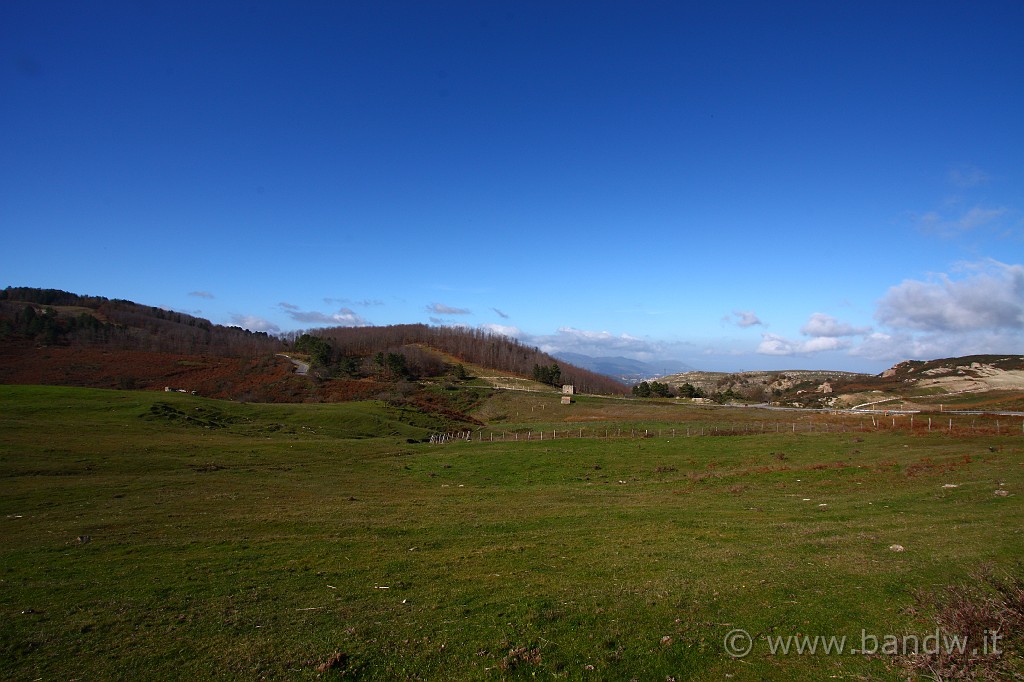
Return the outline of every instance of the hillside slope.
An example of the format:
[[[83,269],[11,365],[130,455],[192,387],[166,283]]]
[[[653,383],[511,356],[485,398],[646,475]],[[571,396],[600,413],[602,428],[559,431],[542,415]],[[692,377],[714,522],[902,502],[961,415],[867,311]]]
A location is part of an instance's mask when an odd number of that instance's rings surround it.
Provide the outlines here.
[[[571,383],[581,392],[624,394],[629,388],[607,377],[563,362],[513,339],[480,330],[412,324],[371,327],[322,328],[280,336],[213,324],[209,320],[123,300],[80,295],[60,290],[9,287],[0,291],[0,383],[65,385],[97,388],[180,389],[211,397],[270,402],[332,402],[373,398],[407,399],[418,391],[421,383],[445,379],[466,380],[464,363],[486,374],[529,379],[542,375],[552,388]],[[285,350],[310,361],[314,368],[308,376],[295,376],[291,362],[277,355]],[[437,409],[459,413],[459,408],[442,403]]]
[[[353,375],[369,373],[385,377],[404,371],[413,377],[438,376],[448,373],[452,368],[431,351],[502,374],[535,379],[540,368],[552,369],[557,367],[557,372],[544,374],[545,382],[557,387],[563,384],[573,384],[578,392],[604,394],[627,394],[629,388],[610,377],[559,361],[535,347],[528,346],[512,338],[483,330],[458,327],[436,327],[423,324],[402,324],[377,327],[335,327],[310,330],[305,336],[314,339],[306,342],[300,336],[295,343],[297,349],[307,342],[311,350],[331,372]],[[388,354],[401,354],[405,359],[405,367],[386,368]]]
[[[732,373],[694,371],[666,376],[658,380],[675,388],[688,384],[698,389],[706,395],[722,394],[728,392],[748,400],[768,402],[794,400],[799,396],[817,391],[825,385],[833,382],[869,379],[870,375],[839,371],[817,370],[781,370],[779,371],[755,371]]]
[[[17,287],[9,287],[0,291],[0,340],[43,346],[99,347],[110,350],[129,350],[185,354],[205,354],[229,357],[251,357],[261,354],[277,352],[284,348],[283,341],[264,332],[252,332],[241,328],[216,325],[208,320],[183,313],[138,304],[130,301],[93,296],[84,296],[60,290]]]
[[[882,410],[899,400],[901,409],[930,409],[952,406],[962,408],[1024,410],[1024,355],[978,355],[924,361],[904,361],[877,375],[830,371],[787,370],[771,372],[745,372],[741,373],[689,372],[665,377],[661,381],[677,388],[688,383],[709,395],[720,394],[730,391],[743,399],[797,407],[831,407],[842,408],[879,406]]]

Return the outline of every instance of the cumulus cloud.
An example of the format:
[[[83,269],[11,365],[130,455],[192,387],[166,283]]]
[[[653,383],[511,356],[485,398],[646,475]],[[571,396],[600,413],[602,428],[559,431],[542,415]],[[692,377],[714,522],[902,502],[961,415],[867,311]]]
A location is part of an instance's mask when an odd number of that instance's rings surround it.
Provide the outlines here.
[[[1024,344],[1024,335],[1010,331],[919,334],[906,331],[874,332],[851,351],[850,355],[881,361],[895,362],[910,359],[929,359],[986,354],[1016,353]]]
[[[1016,352],[1024,346],[1024,265],[985,260],[980,262],[959,264],[951,274],[940,273],[923,280],[907,280],[890,288],[877,304],[875,316],[880,328],[853,325],[823,313],[813,313],[799,331],[805,338],[794,339],[764,332],[756,353],[775,356],[798,356],[833,351],[848,351],[849,355],[877,361],[895,361]]]
[[[294,304],[280,302],[279,306],[292,320],[305,324],[318,324],[336,326],[364,326],[369,325],[367,321],[349,308],[343,307],[333,313],[325,313],[317,311],[304,311]]]
[[[985,260],[980,262],[960,264],[950,274],[940,273],[923,280],[907,280],[890,288],[878,303],[875,316],[884,329],[869,334],[849,354],[875,360],[894,361],[1015,352],[1024,346],[1024,265]]]
[[[870,333],[871,327],[859,327],[843,322],[832,316],[824,313],[813,313],[805,324],[801,327],[800,332],[807,339],[790,339],[773,333],[763,333],[761,342],[756,350],[757,354],[783,356],[808,355],[823,352],[845,350],[851,348],[853,341],[848,337],[860,336]]]
[[[746,328],[764,324],[753,311],[741,311],[737,310],[732,312],[732,319],[727,315],[726,320],[732,322],[742,328]]]
[[[216,297],[211,292],[205,291],[192,291],[187,295],[194,297],[202,298],[207,299],[213,299]]]
[[[255,332],[278,333],[281,331],[280,327],[276,324],[254,315],[232,314],[231,319],[233,325]]]
[[[763,333],[761,342],[755,351],[760,354],[771,355],[793,355],[799,353],[799,342],[788,339],[776,334],[768,333]]]
[[[802,334],[813,337],[835,337],[854,336],[866,334],[871,331],[871,327],[857,327],[841,321],[832,316],[822,313],[813,313],[808,321],[800,330]]]
[[[907,280],[889,289],[877,305],[876,320],[891,328],[929,332],[961,332],[983,330],[1024,329],[1024,266],[989,261],[963,267],[971,273],[964,277],[956,280],[941,272],[925,281]]]
[[[441,303],[433,303],[426,307],[427,312],[437,315],[467,315],[472,312],[468,309],[452,307]]]
[[[523,336],[523,332],[518,327],[491,323],[479,324],[479,328],[492,333],[514,338],[519,338]]]
[[[761,342],[756,349],[757,354],[783,356],[804,355],[828,351],[843,350],[851,346],[851,342],[847,339],[825,336],[813,337],[806,340],[797,340],[789,339],[779,335],[770,333],[763,333]]]
[[[904,332],[894,332],[890,333],[878,331],[868,335],[860,345],[851,351],[851,355],[863,357],[874,360],[881,360],[893,362],[900,361],[910,358],[935,358],[955,356],[961,354],[950,348],[955,342],[949,337],[940,337],[934,336],[920,337]]]
[[[545,352],[555,354],[562,352],[571,352],[594,356],[626,356],[642,360],[648,360],[664,355],[664,345],[627,334],[615,334],[605,331],[597,331],[583,330],[570,327],[560,327],[554,334],[525,337],[517,337],[526,342],[535,345]]]

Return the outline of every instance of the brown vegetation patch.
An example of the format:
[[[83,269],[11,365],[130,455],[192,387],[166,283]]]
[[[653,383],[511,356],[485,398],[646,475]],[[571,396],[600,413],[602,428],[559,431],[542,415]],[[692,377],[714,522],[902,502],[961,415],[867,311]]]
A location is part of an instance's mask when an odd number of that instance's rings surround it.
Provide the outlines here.
[[[380,382],[370,379],[333,379],[323,383],[319,388],[318,392],[323,399],[329,402],[342,402],[372,399],[386,393],[394,386],[390,383]]]
[[[318,673],[325,673],[334,670],[344,671],[348,665],[349,658],[347,654],[342,652],[336,652],[315,667]]]
[[[1024,579],[1019,575],[996,575],[991,566],[985,566],[972,574],[969,582],[949,585],[938,593],[918,592],[910,613],[928,625],[929,634],[938,633],[937,641],[930,649],[923,646],[916,651],[901,651],[895,662],[906,672],[937,680],[991,680],[1020,679],[1020,652],[1021,636],[1024,631]],[[964,643],[964,647],[947,645],[955,641]]]
[[[22,343],[0,344],[0,384],[56,385],[110,389],[161,390],[168,387],[215,398],[265,402],[297,401],[302,399],[304,380],[293,376],[293,366],[288,361],[271,355],[255,358],[239,358],[80,347],[36,347]]]
[[[784,465],[778,466],[764,465],[766,466],[761,466],[750,469],[743,472],[745,475],[750,474],[768,474],[780,472],[790,471],[791,467]]]
[[[911,463],[906,467],[905,474],[908,477],[915,477],[925,475],[931,475],[944,474],[960,470],[968,465],[973,461],[970,455],[963,455],[956,459],[940,462],[936,462],[927,457],[922,458],[916,462]]]
[[[838,469],[847,468],[850,466],[848,463],[840,461],[836,461],[831,463],[818,463],[808,466],[807,469],[812,470],[817,470]]]
[[[542,658],[539,648],[520,647],[510,648],[508,653],[502,660],[500,664],[501,669],[508,671],[514,670],[524,664],[535,666],[540,665]]]

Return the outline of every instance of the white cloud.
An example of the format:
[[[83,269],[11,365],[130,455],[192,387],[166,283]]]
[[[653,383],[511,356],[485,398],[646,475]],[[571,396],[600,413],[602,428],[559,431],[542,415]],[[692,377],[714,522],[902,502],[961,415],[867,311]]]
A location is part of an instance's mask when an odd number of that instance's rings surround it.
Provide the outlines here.
[[[847,351],[849,356],[891,362],[913,359],[928,359],[978,354],[1016,353],[1024,346],[1024,265],[985,261],[958,264],[950,274],[940,273],[923,280],[907,280],[890,288],[878,303],[875,316],[881,328],[876,330],[868,326],[856,326],[823,313],[813,313],[800,330],[805,339],[795,339],[765,332],[756,351],[760,355],[779,356],[806,356],[824,352]]]
[[[807,355],[824,352],[844,350],[852,347],[852,342],[848,337],[863,335],[871,331],[871,327],[857,327],[824,313],[813,313],[800,330],[807,339],[790,339],[773,333],[763,333],[761,342],[756,350],[757,354],[784,356]]]
[[[862,335],[871,332],[871,327],[856,327],[824,313],[813,313],[806,324],[800,330],[802,334],[814,337],[838,337]]]
[[[735,310],[732,314],[735,318],[733,321],[728,315],[725,319],[734,323],[741,328],[746,328],[759,325],[763,326],[763,322],[759,318],[753,311],[743,311]]]
[[[205,291],[191,291],[188,295],[193,297],[197,297],[207,299],[213,299],[216,297],[211,292]]]
[[[517,327],[492,323],[479,324],[479,328],[490,332],[496,334],[514,338],[520,338],[523,334],[522,330]]]
[[[878,303],[875,318],[886,328],[870,334],[849,354],[874,360],[897,361],[909,359],[928,359],[979,354],[1015,353],[1024,347],[1024,266],[991,260],[960,264],[952,269],[953,275],[939,272],[925,280],[907,280],[890,288]]]
[[[802,352],[807,353],[816,353],[820,352],[842,350],[850,347],[851,341],[836,337],[814,337],[802,343]]]
[[[691,342],[656,341],[627,334],[615,334],[605,331],[584,330],[571,327],[561,327],[551,334],[531,334],[515,326],[491,323],[479,324],[477,328],[514,338],[527,345],[536,347],[549,354],[577,353],[594,357],[625,357],[646,362],[661,361],[679,363],[678,356],[695,352],[695,347]]]
[[[805,340],[797,340],[789,339],[779,335],[770,333],[763,333],[761,342],[756,349],[757,354],[784,356],[805,355],[828,351],[842,350],[850,347],[850,341],[842,338],[825,336],[815,337]]]
[[[627,334],[616,335],[606,331],[597,331],[583,330],[570,327],[560,327],[553,335],[532,336],[520,339],[528,343],[534,344],[547,353],[571,352],[594,356],[626,356],[642,360],[648,360],[663,355],[664,345]]]
[[[280,327],[276,324],[257,316],[252,315],[232,314],[231,317],[232,324],[250,331],[258,332],[277,333],[281,331]]]
[[[472,313],[469,309],[452,307],[441,303],[433,303],[426,307],[426,309],[429,313],[436,315],[467,315]]]
[[[368,322],[352,310],[344,307],[333,313],[324,313],[317,311],[302,311],[298,306],[288,303],[280,303],[279,307],[294,321],[306,324],[316,324],[338,326],[367,326]]]
[[[952,333],[918,334],[902,331],[893,331],[892,333],[876,332],[870,335],[858,346],[851,351],[849,355],[880,361],[895,362],[911,359],[932,359],[981,354],[993,354],[1016,353],[1024,344],[1024,335],[1010,332],[984,333]]]
[[[793,355],[799,353],[799,342],[790,340],[778,335],[770,333],[763,333],[761,342],[755,351],[760,354],[771,355]]]
[[[876,319],[887,327],[928,332],[961,332],[983,330],[1024,329],[1024,266],[1003,264],[993,260],[962,267],[973,272],[966,277],[956,280],[943,273],[935,275],[927,281],[907,280],[889,289],[878,304]]]

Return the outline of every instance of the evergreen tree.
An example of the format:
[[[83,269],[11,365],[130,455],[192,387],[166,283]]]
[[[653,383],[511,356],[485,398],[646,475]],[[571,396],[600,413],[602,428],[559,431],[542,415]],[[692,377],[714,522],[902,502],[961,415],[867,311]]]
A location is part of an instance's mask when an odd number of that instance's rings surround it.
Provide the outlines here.
[[[645,381],[643,381],[636,385],[632,387],[632,392],[634,396],[646,398],[651,396],[651,387],[649,383]]]

